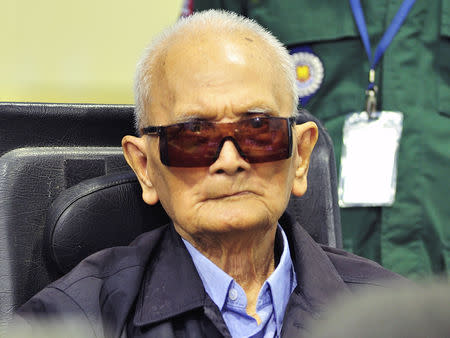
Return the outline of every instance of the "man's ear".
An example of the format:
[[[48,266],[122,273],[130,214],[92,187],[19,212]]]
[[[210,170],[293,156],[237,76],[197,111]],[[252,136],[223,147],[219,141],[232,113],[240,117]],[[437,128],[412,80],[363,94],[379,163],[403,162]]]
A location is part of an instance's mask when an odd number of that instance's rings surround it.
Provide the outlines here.
[[[122,138],[122,146],[125,159],[135,173],[139,181],[142,188],[142,199],[148,204],[152,205],[157,203],[159,199],[158,195],[152,182],[152,176],[147,165],[148,159],[146,143],[146,139],[128,135]]]
[[[296,124],[295,129],[294,137],[296,136],[297,143],[296,141],[297,147],[293,150],[298,152],[297,156],[296,166],[295,177],[292,190],[292,193],[297,196],[302,196],[306,192],[307,188],[307,176],[311,154],[314,147],[318,138],[318,130],[317,126],[314,122],[310,121],[297,126]]]

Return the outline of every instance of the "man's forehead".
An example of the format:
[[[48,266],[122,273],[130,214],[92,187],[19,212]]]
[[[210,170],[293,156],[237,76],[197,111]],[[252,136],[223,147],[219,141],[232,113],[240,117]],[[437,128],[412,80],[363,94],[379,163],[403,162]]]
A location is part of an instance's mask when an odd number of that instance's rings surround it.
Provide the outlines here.
[[[245,55],[250,55],[257,56],[260,60],[265,59],[269,59],[269,55],[273,57],[273,47],[269,45],[253,32],[247,31],[221,32],[213,29],[210,31],[203,31],[196,34],[189,32],[185,35],[180,31],[167,45],[160,61],[163,62],[178,61],[190,59],[200,62],[217,61],[217,58],[221,59],[226,58],[231,62],[238,64],[243,64],[246,62],[241,58]]]
[[[254,31],[244,27],[240,27],[235,29],[225,29],[221,26],[216,26],[212,23],[202,26],[186,26],[182,29],[181,29],[169,39],[167,41],[167,47],[185,44],[189,45],[196,43],[207,43],[211,41],[218,41],[220,42],[230,40],[238,42],[242,40],[249,44],[264,44],[264,39]]]
[[[158,66],[172,67],[174,63],[183,64],[190,61],[202,63],[215,62],[223,61],[225,58],[232,63],[245,65],[245,56],[250,56],[255,58],[254,62],[259,62],[264,61],[269,62],[275,67],[274,60],[278,59],[273,47],[254,32],[249,30],[243,29],[231,31],[220,31],[218,27],[212,26],[208,29],[207,25],[200,30],[189,30],[189,26],[178,32],[166,42],[158,56],[155,60]]]
[[[282,80],[281,72],[273,64],[274,57],[267,57],[272,53],[266,44],[253,32],[240,31],[224,34],[212,30],[195,36],[189,32],[185,37],[181,36],[174,37],[166,47],[155,65],[153,74],[156,81],[152,81],[152,106],[149,110],[153,113],[162,112],[173,116],[167,116],[161,120],[159,116],[152,116],[152,122],[173,123],[196,117],[210,119],[214,119],[218,113],[224,113],[228,110],[237,113],[244,113],[251,110],[257,110],[273,114],[280,109],[273,95],[274,88],[285,87],[278,82]],[[288,96],[286,89],[283,95]]]

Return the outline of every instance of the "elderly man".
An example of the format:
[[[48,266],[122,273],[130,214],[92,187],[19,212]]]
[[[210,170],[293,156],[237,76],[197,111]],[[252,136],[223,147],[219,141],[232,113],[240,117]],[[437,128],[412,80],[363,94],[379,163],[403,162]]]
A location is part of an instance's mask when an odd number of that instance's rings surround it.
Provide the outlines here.
[[[297,223],[277,223],[286,208],[291,193],[300,196],[306,192],[309,159],[318,136],[317,126],[311,122],[295,125],[297,95],[292,62],[285,48],[269,33],[254,22],[229,13],[208,10],[180,20],[156,39],[145,52],[137,70],[136,83],[136,121],[141,137],[125,136],[122,141],[125,157],[139,179],[144,201],[149,204],[161,202],[173,223],[140,236],[128,247],[107,249],[86,259],[69,274],[40,292],[18,311],[22,317],[69,314],[80,315],[86,319],[96,336],[163,337],[301,337],[306,319],[316,316],[336,293],[348,292],[356,287],[377,285],[377,280],[392,278],[396,275],[369,261],[342,251],[317,245]]]

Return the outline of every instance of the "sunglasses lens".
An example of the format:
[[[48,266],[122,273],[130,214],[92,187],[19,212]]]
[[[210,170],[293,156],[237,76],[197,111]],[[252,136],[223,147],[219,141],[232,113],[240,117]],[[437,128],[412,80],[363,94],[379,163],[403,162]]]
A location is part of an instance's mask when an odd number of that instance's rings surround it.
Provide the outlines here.
[[[196,121],[168,126],[160,138],[160,148],[161,160],[166,166],[185,167],[200,167],[209,166],[218,158],[219,148],[226,138],[233,139],[241,155],[250,163],[270,162],[290,158],[291,137],[288,119],[272,117],[258,117],[233,123],[213,123],[205,121]]]
[[[202,121],[195,121],[175,125],[167,127],[164,145],[160,144],[161,150],[161,158],[163,163],[169,166],[184,167],[201,167],[211,165],[215,159],[217,149],[221,140],[216,141],[218,133],[213,123]],[[162,154],[164,149],[164,155]]]
[[[291,153],[290,148],[290,130],[288,120],[284,118],[258,118],[243,121],[241,132],[236,134],[236,139],[242,150],[242,152],[246,154],[247,160],[251,163],[256,163],[269,162],[289,158]]]

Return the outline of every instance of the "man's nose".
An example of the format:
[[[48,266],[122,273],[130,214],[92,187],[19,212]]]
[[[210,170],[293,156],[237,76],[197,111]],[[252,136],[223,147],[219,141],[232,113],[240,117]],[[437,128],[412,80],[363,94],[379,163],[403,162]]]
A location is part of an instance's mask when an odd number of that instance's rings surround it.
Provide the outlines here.
[[[238,172],[250,169],[250,164],[242,158],[238,150],[231,139],[224,142],[224,143],[217,159],[209,168],[210,173],[224,173],[228,175],[232,175]]]

